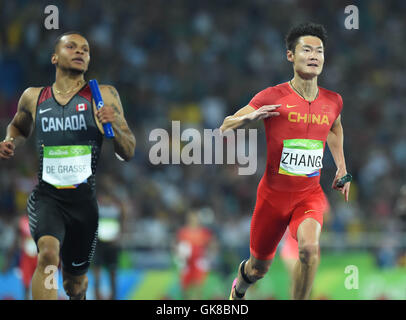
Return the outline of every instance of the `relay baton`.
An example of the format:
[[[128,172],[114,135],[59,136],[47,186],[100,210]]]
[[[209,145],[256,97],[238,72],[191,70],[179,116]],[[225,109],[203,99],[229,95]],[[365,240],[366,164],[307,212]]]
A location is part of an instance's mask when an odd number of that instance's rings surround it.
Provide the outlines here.
[[[345,183],[353,181],[352,180],[352,175],[348,173],[347,174],[338,180],[336,184],[336,187],[341,188],[345,185]]]
[[[104,102],[102,98],[98,83],[96,79],[94,79],[89,81],[89,85],[98,110],[104,106]],[[104,123],[103,126],[104,131],[106,138],[114,138],[114,132],[111,123]]]

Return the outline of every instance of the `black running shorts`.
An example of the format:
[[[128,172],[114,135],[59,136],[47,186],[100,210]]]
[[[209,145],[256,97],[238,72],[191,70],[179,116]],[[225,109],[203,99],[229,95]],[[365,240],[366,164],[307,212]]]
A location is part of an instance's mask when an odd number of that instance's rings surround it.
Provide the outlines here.
[[[75,189],[65,189],[59,190],[48,184],[41,183],[41,185],[36,187],[29,197],[27,203],[30,229],[32,236],[36,243],[42,236],[53,236],[59,240],[62,265],[63,270],[69,274],[78,276],[86,273],[93,257],[97,241],[98,217],[98,207],[95,195],[88,184],[81,184]]]

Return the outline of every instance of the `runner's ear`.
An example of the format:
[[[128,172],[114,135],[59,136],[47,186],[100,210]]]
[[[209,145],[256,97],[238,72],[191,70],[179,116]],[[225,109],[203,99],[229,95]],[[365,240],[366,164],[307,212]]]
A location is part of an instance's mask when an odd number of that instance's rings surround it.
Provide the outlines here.
[[[286,56],[287,54],[287,60],[291,62],[294,62],[294,58],[293,56],[294,54],[291,50],[287,50]]]
[[[58,61],[58,57],[56,53],[54,53],[51,57],[51,63],[54,65],[56,65]]]

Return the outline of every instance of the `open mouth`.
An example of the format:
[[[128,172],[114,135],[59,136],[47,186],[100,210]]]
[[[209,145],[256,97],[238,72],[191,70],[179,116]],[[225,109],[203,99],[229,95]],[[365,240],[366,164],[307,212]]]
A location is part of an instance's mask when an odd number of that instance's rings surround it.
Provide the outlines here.
[[[316,64],[309,64],[306,66],[314,67],[318,67],[318,65]]]

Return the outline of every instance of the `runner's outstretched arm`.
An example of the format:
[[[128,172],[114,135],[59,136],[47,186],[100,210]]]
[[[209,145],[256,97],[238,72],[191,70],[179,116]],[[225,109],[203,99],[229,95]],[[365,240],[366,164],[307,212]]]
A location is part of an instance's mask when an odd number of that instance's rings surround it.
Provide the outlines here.
[[[232,130],[237,129],[244,126],[253,121],[260,120],[270,117],[277,116],[279,115],[279,112],[274,111],[281,105],[265,105],[257,109],[256,109],[249,105],[248,105],[238,110],[233,116],[227,116],[224,120],[222,125],[220,128],[221,133],[225,132],[225,131],[230,129]]]

